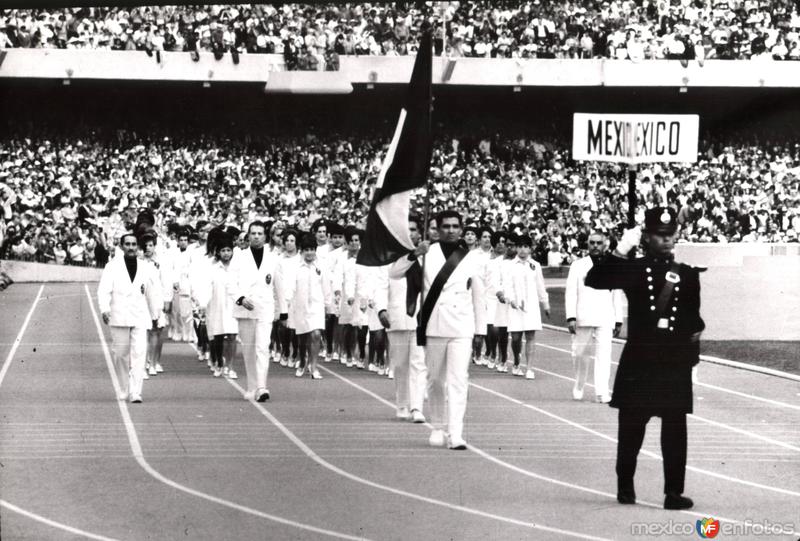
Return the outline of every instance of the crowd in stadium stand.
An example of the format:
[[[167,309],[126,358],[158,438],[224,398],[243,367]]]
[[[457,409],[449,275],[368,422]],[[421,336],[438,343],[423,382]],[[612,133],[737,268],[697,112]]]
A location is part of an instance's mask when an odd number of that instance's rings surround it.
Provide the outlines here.
[[[191,51],[213,51],[219,59],[229,51],[235,60],[243,53],[282,53],[288,69],[324,70],[337,68],[340,55],[413,55],[422,23],[427,20],[433,24],[435,53],[457,57],[562,58],[673,59],[800,59],[800,8],[797,1],[783,0],[583,0],[508,2],[473,1],[461,2],[427,2],[419,10],[411,3],[236,5],[112,7],[12,10],[0,11],[0,47],[82,48],[143,51],[158,56],[161,51]]]
[[[153,209],[162,228],[170,223],[193,224],[199,219],[241,226],[255,219],[281,220],[304,230],[318,217],[364,226],[370,194],[388,141],[379,137],[347,138],[336,136],[251,140],[246,144],[225,138],[141,137],[132,132],[118,131],[112,136],[91,135],[59,141],[6,136],[0,142],[0,258],[81,265],[104,265],[116,236],[146,207]],[[531,235],[536,243],[535,257],[546,265],[566,264],[582,250],[588,231],[598,229],[614,233],[625,220],[627,172],[618,165],[571,161],[567,146],[552,140],[513,140],[442,137],[435,147],[431,177],[431,212],[452,206],[466,215],[468,224],[483,224]],[[639,215],[647,205],[668,204],[678,209],[682,242],[797,242],[800,229],[800,146],[743,143],[730,146],[706,143],[697,164],[641,167],[638,173]],[[422,213],[423,195],[419,193],[412,204]]]

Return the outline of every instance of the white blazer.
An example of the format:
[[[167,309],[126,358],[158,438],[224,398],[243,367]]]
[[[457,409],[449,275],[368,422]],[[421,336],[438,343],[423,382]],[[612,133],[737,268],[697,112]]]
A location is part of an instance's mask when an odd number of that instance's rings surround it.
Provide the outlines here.
[[[623,321],[623,290],[601,290],[588,287],[584,285],[585,277],[593,265],[591,257],[587,256],[573,262],[570,267],[567,279],[565,295],[565,311],[567,319],[575,318],[577,326],[594,327],[613,327],[615,323]]]
[[[234,303],[233,316],[238,319],[244,319],[273,320],[276,300],[275,282],[278,270],[278,259],[265,245],[261,266],[257,267],[251,249],[246,249],[236,253],[233,257],[230,266],[231,280],[228,293]],[[248,310],[243,306],[237,305],[236,301],[241,297],[245,297],[255,304],[253,311]]]
[[[101,313],[110,313],[109,325],[114,326],[126,327],[151,328],[153,319],[158,319],[163,307],[161,292],[161,285],[154,266],[149,262],[142,259],[137,259],[137,270],[132,282],[124,261],[124,257],[120,256],[111,260],[103,270],[98,288],[98,303]]]
[[[470,252],[464,258],[445,283],[433,309],[427,326],[426,335],[430,337],[459,338],[472,338],[475,333],[476,323],[475,307],[480,301],[478,288],[471,287],[482,280],[481,274],[482,262],[478,254]],[[438,242],[431,245],[426,255],[423,277],[424,289],[423,293],[427,294],[434,280],[447,260]],[[404,256],[394,264],[391,276],[403,275],[414,263]]]
[[[408,317],[406,309],[406,304],[407,282],[404,274],[399,277],[392,278],[391,269],[387,272],[387,278],[382,285],[383,290],[377,297],[377,303],[376,308],[378,313],[383,310],[387,310],[387,316],[391,326],[387,331],[412,331],[416,329],[417,323],[416,317],[421,308],[421,303],[418,295],[417,302],[416,311],[413,317]],[[393,269],[397,263],[391,265]]]

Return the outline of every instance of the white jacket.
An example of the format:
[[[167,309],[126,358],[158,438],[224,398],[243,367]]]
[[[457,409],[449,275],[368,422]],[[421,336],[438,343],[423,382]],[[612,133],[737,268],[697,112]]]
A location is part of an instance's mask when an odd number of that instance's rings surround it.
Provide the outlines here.
[[[233,317],[245,319],[273,320],[275,315],[276,292],[274,287],[278,269],[278,260],[274,253],[270,252],[268,247],[264,247],[261,267],[257,267],[251,249],[246,249],[236,253],[233,257],[230,266],[231,280],[228,293],[234,304]],[[242,297],[247,297],[255,306],[253,310],[247,310],[244,306],[236,305],[236,301]]]
[[[383,310],[387,310],[387,316],[391,325],[388,331],[411,331],[416,329],[417,323],[416,317],[421,308],[421,303],[418,295],[417,301],[416,312],[412,318],[407,315],[406,301],[407,285],[407,281],[404,274],[398,278],[392,278],[388,271],[387,278],[382,285],[383,291],[377,296],[376,307],[378,313]]]
[[[613,327],[615,323],[623,321],[623,294],[621,290],[601,290],[588,287],[584,285],[585,277],[593,265],[592,259],[588,256],[574,261],[570,267],[567,279],[565,295],[565,311],[567,319],[575,318],[577,326],[594,327]]]
[[[153,320],[158,319],[163,309],[163,302],[161,294],[161,287],[155,267],[151,263],[141,259],[137,259],[137,269],[133,281],[131,281],[123,256],[112,258],[103,270],[98,288],[98,303],[101,313],[110,313],[109,325],[113,326],[128,327],[151,328]]]
[[[481,280],[481,258],[474,252],[470,252],[462,260],[445,283],[433,309],[426,330],[426,335],[430,337],[459,338],[472,338],[475,333],[476,323],[475,305],[480,302],[478,289],[471,286]],[[431,245],[426,255],[423,278],[424,288],[423,293],[427,294],[433,282],[447,260],[438,242]],[[414,263],[404,256],[393,265],[390,276],[402,276]]]

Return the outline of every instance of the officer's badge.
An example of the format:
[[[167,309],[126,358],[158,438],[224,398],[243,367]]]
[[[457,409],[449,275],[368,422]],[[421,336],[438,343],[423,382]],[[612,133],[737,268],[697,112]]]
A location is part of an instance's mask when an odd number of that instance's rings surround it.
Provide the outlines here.
[[[466,286],[467,290],[469,290],[471,288],[472,280],[471,278],[468,278]]]
[[[318,268],[314,269],[316,270],[316,273],[317,275],[321,275],[321,270]]]
[[[271,284],[272,278],[271,274],[267,274],[265,277],[265,281],[267,285]]]
[[[535,271],[535,266],[533,262],[530,262],[529,265],[529,267],[531,271]]]
[[[159,269],[160,267],[158,262],[154,261],[153,262],[153,263],[156,269]]]
[[[144,296],[145,292],[145,287],[143,283],[140,287],[141,292]]]

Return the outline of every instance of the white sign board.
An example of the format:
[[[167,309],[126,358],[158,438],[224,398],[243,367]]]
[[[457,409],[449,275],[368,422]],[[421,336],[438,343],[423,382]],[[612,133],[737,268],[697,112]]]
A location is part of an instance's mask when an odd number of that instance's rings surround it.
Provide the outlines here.
[[[575,113],[573,121],[573,159],[581,161],[606,161],[633,164],[663,162],[680,162],[693,163],[697,161],[699,122],[699,115],[605,114]]]

